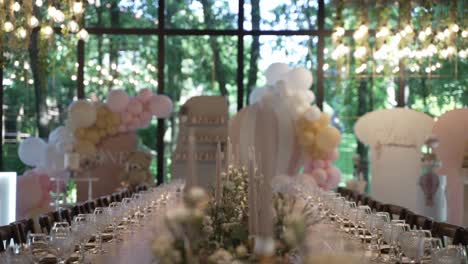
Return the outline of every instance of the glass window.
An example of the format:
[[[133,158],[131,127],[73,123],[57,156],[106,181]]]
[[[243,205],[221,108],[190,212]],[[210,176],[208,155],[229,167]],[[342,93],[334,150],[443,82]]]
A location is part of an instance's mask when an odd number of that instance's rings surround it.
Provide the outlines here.
[[[317,29],[317,15],[318,5],[317,1],[311,0],[301,0],[297,1],[291,0],[271,0],[267,1],[255,0],[246,0],[244,7],[245,18],[244,25],[244,29],[249,30],[255,29],[268,30],[288,30],[311,29]],[[260,22],[259,24],[255,22],[260,18]],[[255,19],[257,15],[257,20]]]
[[[238,18],[238,2],[231,0],[166,0],[166,28],[193,29],[233,29],[237,28]]]
[[[85,23],[87,27],[137,28],[155,28],[158,24],[158,0],[88,0],[85,17]]]
[[[5,53],[5,64],[3,70],[3,83],[4,135],[3,148],[4,166],[3,170],[22,173],[26,167],[19,159],[17,153],[18,143],[23,139],[33,136],[38,136],[46,139],[50,131],[62,124],[66,117],[67,107],[76,96],[76,41],[56,35],[52,40],[43,40],[39,46],[39,52],[35,54],[23,49],[9,49]]]

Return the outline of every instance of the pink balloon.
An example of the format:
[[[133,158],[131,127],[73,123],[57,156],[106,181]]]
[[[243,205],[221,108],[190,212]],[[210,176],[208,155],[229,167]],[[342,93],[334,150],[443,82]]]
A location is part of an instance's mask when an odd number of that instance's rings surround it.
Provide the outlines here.
[[[311,175],[315,180],[318,186],[321,187],[325,185],[327,180],[327,174],[325,170],[321,169],[314,169],[316,170],[312,171]]]
[[[145,120],[145,121],[152,118],[152,114],[149,112],[143,111],[139,116],[140,120]]]
[[[119,126],[118,131],[122,133],[126,132],[127,131],[127,127],[126,126],[122,124],[122,125]]]
[[[108,93],[107,100],[107,105],[111,111],[116,112],[120,112],[124,111],[129,103],[130,99],[128,95],[125,91],[121,90],[112,90]]]
[[[129,103],[127,107],[128,112],[132,114],[136,115],[142,112],[143,108],[143,106],[141,102],[137,99],[135,98],[131,98]]]
[[[121,117],[124,124],[126,124],[130,122],[132,118],[132,116],[129,112],[125,111],[121,113]]]
[[[326,170],[326,172],[328,175],[326,183],[326,189],[330,190],[336,188],[339,184],[341,180],[341,172],[337,167],[333,166],[332,166]]]
[[[328,160],[335,161],[339,158],[339,154],[338,149],[334,149],[334,150],[327,153],[325,159]]]
[[[148,102],[148,108],[152,114],[158,117],[159,118],[164,118],[168,117],[171,113],[173,108],[173,104],[171,99],[168,96],[164,95],[153,95]]]
[[[150,88],[145,88],[141,90],[140,90],[138,94],[138,98],[140,101],[144,103],[150,100],[150,99],[153,94],[153,93]]]
[[[316,169],[324,169],[325,167],[325,161],[321,160],[313,160],[309,158],[304,162],[304,172],[309,174],[313,172]]]

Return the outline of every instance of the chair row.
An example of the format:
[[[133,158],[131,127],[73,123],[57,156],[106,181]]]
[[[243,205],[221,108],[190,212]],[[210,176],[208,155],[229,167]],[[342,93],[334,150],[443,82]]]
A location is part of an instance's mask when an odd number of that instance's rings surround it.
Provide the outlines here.
[[[412,229],[419,229],[430,230],[433,236],[441,238],[442,242],[446,247],[448,244],[468,246],[468,229],[463,227],[442,222],[438,222],[429,217],[417,214],[408,209],[401,206],[390,204],[385,204],[380,202],[365,194],[354,191],[340,186],[336,191],[344,197],[355,202],[358,205],[367,205],[374,211],[379,211],[388,212],[391,218],[394,219],[404,220]]]
[[[107,207],[113,202],[119,202],[124,198],[128,198],[132,196],[134,192],[138,192],[148,190],[148,186],[143,185],[137,187],[134,191],[127,189],[123,189],[110,195],[102,196],[93,200],[80,203],[72,206],[60,208],[59,210],[39,215],[37,219],[37,227],[33,218],[19,220],[4,226],[0,226],[0,252],[4,251],[12,242],[18,244],[27,243],[27,235],[30,233],[35,233],[38,231],[42,233],[49,234],[50,231],[54,223],[64,221],[71,223],[74,217],[81,214],[93,213],[96,207]],[[40,230],[36,230],[38,226]]]

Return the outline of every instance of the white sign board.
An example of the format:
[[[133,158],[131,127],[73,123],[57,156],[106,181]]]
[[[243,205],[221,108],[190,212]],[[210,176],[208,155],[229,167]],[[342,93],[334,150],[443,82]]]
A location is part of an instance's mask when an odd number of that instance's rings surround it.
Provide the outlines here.
[[[8,224],[15,221],[16,209],[16,184],[17,176],[16,172],[0,172],[0,226]]]

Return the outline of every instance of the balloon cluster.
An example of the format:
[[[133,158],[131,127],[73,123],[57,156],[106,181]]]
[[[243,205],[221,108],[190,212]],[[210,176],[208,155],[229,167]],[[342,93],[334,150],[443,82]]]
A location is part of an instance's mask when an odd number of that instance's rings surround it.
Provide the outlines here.
[[[136,97],[130,97],[124,90],[113,90],[109,92],[107,99],[107,105],[111,111],[120,114],[121,120],[119,128],[119,132],[135,131],[136,129],[148,127],[153,116],[160,118],[166,118],[171,114],[173,106],[171,99],[167,96],[154,94],[150,89],[141,89]]]
[[[173,103],[167,96],[154,94],[150,89],[143,89],[134,97],[130,97],[124,90],[113,90],[109,92],[106,103],[77,100],[68,106],[68,118],[65,126],[60,126],[51,132],[47,143],[42,139],[35,137],[28,138],[21,143],[18,150],[19,157],[24,164],[44,170],[50,175],[65,172],[65,159],[66,153],[76,153],[80,155],[80,160],[87,156],[91,160],[96,158],[96,146],[105,139],[120,133],[129,132],[141,128],[146,128],[150,124],[152,117],[165,118],[171,114]]]
[[[252,91],[249,98],[251,104],[258,103],[269,103],[279,108],[280,105],[286,105],[289,112],[296,123],[296,135],[305,155],[304,173],[315,179],[318,186],[325,189],[331,189],[336,187],[339,183],[341,179],[341,172],[332,163],[338,159],[338,152],[337,148],[341,139],[340,132],[334,127],[330,125],[330,118],[328,114],[322,112],[317,106],[312,104],[315,100],[315,95],[310,89],[313,82],[312,74],[306,68],[295,68],[291,69],[287,64],[281,63],[274,63],[267,68],[266,72],[267,86],[262,88],[257,88]]]
[[[79,127],[74,130],[74,134],[75,140],[74,148],[75,152],[85,155],[91,155],[96,152],[95,146],[100,143],[103,139],[114,135],[118,133],[118,128],[121,123],[121,119],[119,114],[111,111],[105,104],[97,104],[93,107],[95,108],[95,112],[93,116],[95,116],[95,121],[92,125],[85,127]],[[81,102],[78,101],[74,103]]]

